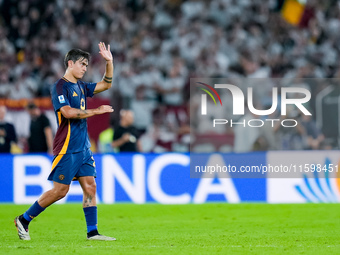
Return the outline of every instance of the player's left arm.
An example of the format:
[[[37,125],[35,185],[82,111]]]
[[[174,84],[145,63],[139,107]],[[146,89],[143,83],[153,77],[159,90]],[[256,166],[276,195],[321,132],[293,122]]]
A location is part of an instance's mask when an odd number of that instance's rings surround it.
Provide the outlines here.
[[[110,50],[110,46],[109,44],[107,50],[106,47],[104,43],[102,42],[99,43],[99,47],[100,51],[99,52],[106,62],[106,68],[104,76],[102,80],[103,81],[98,82],[94,90],[94,94],[96,94],[111,88],[112,84],[113,74],[114,69],[113,64],[113,58],[112,54]]]

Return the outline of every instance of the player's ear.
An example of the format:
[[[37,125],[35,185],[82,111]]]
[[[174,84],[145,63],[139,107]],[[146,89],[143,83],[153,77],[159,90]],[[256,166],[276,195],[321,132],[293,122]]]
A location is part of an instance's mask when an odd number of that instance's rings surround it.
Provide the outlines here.
[[[72,68],[73,67],[74,63],[72,60],[68,60],[68,68]]]

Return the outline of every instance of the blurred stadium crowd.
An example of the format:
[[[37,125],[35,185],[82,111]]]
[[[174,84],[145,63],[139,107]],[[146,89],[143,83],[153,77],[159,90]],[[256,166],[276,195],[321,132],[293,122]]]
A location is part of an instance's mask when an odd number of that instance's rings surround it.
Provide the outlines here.
[[[309,78],[340,78],[339,54],[340,50],[340,15],[339,0],[309,1],[304,6],[304,14],[299,23],[292,25],[283,18],[280,9],[285,1],[267,0],[214,0],[210,1],[188,0],[127,0],[121,1],[99,0],[94,1],[78,0],[0,0],[1,11],[0,26],[0,98],[29,99],[49,96],[49,87],[64,74],[63,57],[71,48],[80,48],[93,54],[85,81],[101,81],[105,64],[98,55],[97,42],[102,41],[109,43],[115,56],[114,88],[98,96],[109,99],[116,111],[112,118],[115,126],[119,123],[119,109],[131,109],[135,115],[134,125],[141,135],[142,152],[189,151],[190,133],[198,135],[207,131],[194,126],[190,127],[189,111],[190,93],[190,77],[260,78],[279,78],[290,79],[294,85],[294,79]],[[322,127],[316,123],[316,103],[313,99],[309,107],[313,114],[312,118],[301,120],[302,125],[289,131],[278,128],[265,133],[224,129],[214,134],[210,134],[202,148],[206,150],[209,144],[216,150],[215,142],[228,138],[223,146],[217,146],[222,151],[243,151],[277,149],[327,149],[338,148],[337,136],[328,136],[322,133]],[[298,84],[309,89],[314,99],[329,85],[321,82],[310,84]],[[275,81],[258,91],[262,95],[267,95]],[[262,107],[266,106],[268,97],[260,97],[258,104]],[[251,133],[251,137],[245,136],[244,132]],[[201,150],[198,146],[192,149]]]

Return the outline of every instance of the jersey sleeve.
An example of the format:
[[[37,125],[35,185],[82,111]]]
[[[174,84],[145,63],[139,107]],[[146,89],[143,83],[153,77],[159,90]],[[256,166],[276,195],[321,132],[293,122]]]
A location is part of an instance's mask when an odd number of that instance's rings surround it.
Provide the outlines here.
[[[68,92],[66,86],[63,86],[63,83],[57,83],[52,90],[51,95],[53,107],[54,107],[55,111],[57,111],[62,107],[68,105],[70,105],[68,98]]]
[[[85,96],[88,97],[93,97],[95,88],[97,84],[98,83],[91,83],[83,82],[85,92]]]

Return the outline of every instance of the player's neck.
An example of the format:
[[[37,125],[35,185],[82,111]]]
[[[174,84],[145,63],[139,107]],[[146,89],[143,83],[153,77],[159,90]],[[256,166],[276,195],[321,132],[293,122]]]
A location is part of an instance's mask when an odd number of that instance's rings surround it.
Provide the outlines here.
[[[69,81],[73,83],[77,83],[78,79],[77,79],[70,73],[66,71],[64,75],[64,79],[65,78]]]

